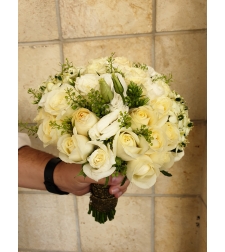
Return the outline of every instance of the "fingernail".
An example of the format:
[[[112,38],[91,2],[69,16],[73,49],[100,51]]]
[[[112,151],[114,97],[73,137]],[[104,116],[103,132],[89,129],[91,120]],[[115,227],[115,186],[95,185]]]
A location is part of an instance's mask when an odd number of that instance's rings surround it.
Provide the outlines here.
[[[119,188],[115,188],[113,189],[112,190],[112,194],[114,194],[118,192],[119,192]]]
[[[122,181],[121,176],[117,177],[112,177],[112,183],[120,183]]]

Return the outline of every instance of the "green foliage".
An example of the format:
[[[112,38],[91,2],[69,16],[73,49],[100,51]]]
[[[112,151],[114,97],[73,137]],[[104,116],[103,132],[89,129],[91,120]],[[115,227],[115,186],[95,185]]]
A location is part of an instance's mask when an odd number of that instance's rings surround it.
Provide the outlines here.
[[[75,86],[75,82],[77,77],[80,77],[80,71],[75,71],[76,69],[73,65],[73,63],[68,61],[67,57],[66,59],[66,63],[62,64],[61,65],[61,71],[60,73],[55,75],[55,79],[56,79],[61,82],[64,78],[65,75],[69,76],[69,77],[68,81],[70,85]]]
[[[71,120],[71,118],[67,118],[65,119],[60,123],[62,124],[57,124],[57,122],[55,121],[50,121],[49,125],[54,129],[62,130],[61,131],[61,135],[65,134],[66,133],[72,135],[73,133],[73,128]]]
[[[164,175],[170,177],[173,175],[168,172],[164,170],[159,171]]]
[[[167,84],[169,85],[173,80],[172,78],[172,74],[170,73],[168,76],[163,74],[161,75],[157,75],[152,77],[152,81],[155,82],[158,80],[162,80],[163,81]]]
[[[28,90],[28,94],[30,94],[32,96],[34,100],[33,99],[33,104],[38,104],[42,97],[42,95],[43,95],[46,88],[45,86],[40,86],[38,90],[30,88]]]
[[[109,144],[111,149],[113,148],[113,142],[114,136],[111,137],[103,141],[106,146]]]
[[[117,163],[112,166],[116,167],[116,168],[115,172],[111,175],[114,176],[122,175],[126,176],[127,166],[127,162],[122,160],[122,159],[118,157],[117,156],[115,160],[116,162]]]
[[[133,67],[143,69],[141,70],[147,71],[148,69],[147,65],[146,64],[142,64],[138,62],[136,63],[135,64],[134,62]]]
[[[112,53],[110,57],[109,56],[107,60],[108,64],[106,67],[106,72],[109,73],[118,73],[122,75],[123,77],[125,76],[124,73],[117,68],[113,66],[113,62],[115,61],[114,54],[115,56],[115,52],[113,53]]]
[[[21,132],[22,131],[24,130],[27,131],[28,135],[30,136],[34,136],[36,139],[37,137],[38,126],[36,125],[31,125],[27,123],[20,122],[19,121],[18,126]]]
[[[127,94],[126,92],[127,96],[125,98],[126,103],[129,108],[135,108],[146,105],[149,101],[149,98],[145,97],[147,96],[142,95],[143,91],[142,88],[135,83],[131,81],[129,85],[128,84]]]
[[[124,127],[128,128],[131,127],[131,117],[128,112],[124,112],[124,114],[121,110],[120,112],[120,116],[118,120],[119,124],[120,123],[119,127],[120,125],[120,128]]]
[[[98,90],[95,90],[91,89],[91,90],[88,94],[88,103],[89,107],[88,109],[94,113],[95,113],[97,117],[101,118],[106,115],[110,113],[109,105],[107,104],[105,104],[105,100],[103,98],[101,94]]]
[[[142,135],[150,145],[152,145],[151,141],[155,139],[152,137],[152,131],[150,131],[146,125],[141,125],[141,128],[133,130],[134,133],[138,135]]]
[[[76,97],[75,91],[74,93],[73,89],[67,89],[66,92],[67,96],[65,97],[68,103],[69,105],[70,103],[71,108],[75,110],[75,109],[80,108],[85,108],[91,111],[96,114],[96,116],[100,118],[110,113],[109,105],[104,103],[106,102],[105,101],[102,96],[100,92],[100,91],[92,89],[90,91],[87,95],[88,96],[77,95]]]

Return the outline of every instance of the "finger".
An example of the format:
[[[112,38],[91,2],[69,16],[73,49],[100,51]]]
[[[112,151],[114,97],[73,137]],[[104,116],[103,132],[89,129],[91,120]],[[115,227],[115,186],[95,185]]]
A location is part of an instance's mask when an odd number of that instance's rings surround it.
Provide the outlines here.
[[[115,197],[119,197],[126,192],[128,185],[129,187],[130,181],[127,179],[123,186],[120,186],[120,184],[118,185],[111,185],[109,189],[109,193],[114,195]]]
[[[94,180],[88,177],[78,176],[76,178],[79,182],[84,183],[90,183],[105,184],[106,182],[106,178],[103,178],[97,181]],[[108,185],[117,185],[121,184],[124,178],[124,176],[120,175],[116,177],[114,177],[110,176],[108,180]]]

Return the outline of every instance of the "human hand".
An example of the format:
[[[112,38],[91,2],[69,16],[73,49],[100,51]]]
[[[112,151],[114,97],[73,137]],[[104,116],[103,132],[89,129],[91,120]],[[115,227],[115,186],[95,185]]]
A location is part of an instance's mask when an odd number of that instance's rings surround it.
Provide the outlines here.
[[[67,192],[72,193],[75,195],[80,196],[84,195],[90,192],[90,184],[95,183],[101,184],[105,184],[105,178],[99,180],[98,182],[88,177],[85,177],[81,175],[78,175],[81,169],[81,165],[73,164],[69,164],[62,162],[60,162],[56,167],[54,173],[54,182],[60,190]],[[127,179],[123,185],[121,187],[121,184],[124,178],[125,177],[120,175],[116,177],[114,177],[110,176],[109,179],[108,183],[109,187],[109,193],[114,195],[117,199],[118,198],[126,192],[127,188],[130,183],[131,182]]]

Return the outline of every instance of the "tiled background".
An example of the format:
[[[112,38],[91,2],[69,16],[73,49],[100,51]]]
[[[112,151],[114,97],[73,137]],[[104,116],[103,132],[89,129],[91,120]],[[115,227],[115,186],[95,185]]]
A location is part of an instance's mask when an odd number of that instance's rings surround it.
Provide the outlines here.
[[[32,105],[27,89],[31,87],[37,87],[51,74],[56,73],[59,69],[59,62],[64,62],[66,57],[76,65],[86,64],[89,59],[111,55],[113,51],[118,56],[124,56],[130,59],[151,65],[157,71],[165,74],[172,73],[174,81],[171,87],[184,96],[189,108],[189,116],[194,123],[194,127],[189,136],[189,142],[182,160],[174,165],[169,171],[174,175],[170,178],[161,175],[154,187],[148,190],[142,190],[130,185],[126,194],[119,198],[115,219],[102,225],[94,222],[91,216],[87,214],[89,196],[76,197],[72,195],[60,196],[41,191],[19,188],[18,195],[18,251],[23,252],[126,252],[206,252],[207,198],[206,138],[207,134],[206,110],[206,0],[67,0],[18,0],[18,51],[19,61],[18,116],[21,121],[32,123],[36,112],[36,107]],[[33,147],[44,150],[39,140],[32,138]],[[58,155],[52,148],[48,147],[44,151]]]

